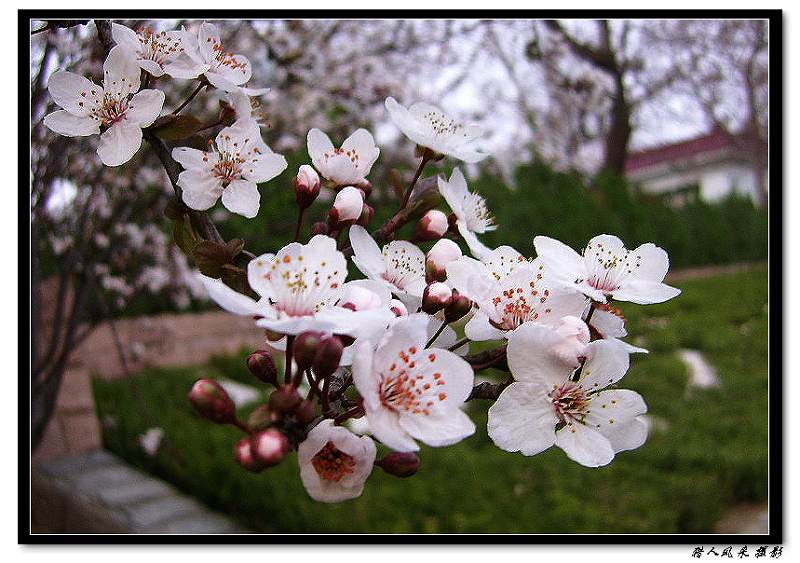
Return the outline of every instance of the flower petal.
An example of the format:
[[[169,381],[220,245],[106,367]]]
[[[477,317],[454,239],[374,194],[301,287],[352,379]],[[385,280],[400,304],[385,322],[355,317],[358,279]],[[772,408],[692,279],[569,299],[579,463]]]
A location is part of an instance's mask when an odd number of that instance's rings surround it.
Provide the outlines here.
[[[251,159],[245,164],[243,172],[243,177],[254,182],[259,183],[268,181],[274,178],[280,174],[286,169],[288,165],[284,156],[276,153],[268,152],[259,155]]]
[[[197,210],[206,210],[214,205],[222,193],[223,189],[221,182],[207,170],[197,169],[191,169],[183,172],[179,175],[178,182],[178,186],[182,188],[182,198],[185,204],[191,208]]]
[[[86,136],[100,133],[99,121],[89,116],[78,116],[64,110],[59,110],[47,115],[44,119],[44,124],[50,129],[58,134],[71,137],[78,136]]]
[[[77,116],[89,116],[88,100],[93,98],[93,90],[98,98],[102,98],[103,89],[84,77],[68,71],[56,71],[48,79],[48,91],[57,105],[62,108]]]
[[[586,467],[598,467],[606,465],[614,459],[614,452],[607,438],[598,432],[580,423],[569,423],[556,433],[555,444],[566,452],[569,458]]]
[[[216,162],[218,158],[216,154],[188,147],[177,147],[172,150],[172,157],[186,169],[193,169],[210,170]]]
[[[164,70],[161,65],[154,61],[147,59],[137,59],[137,64],[144,70],[150,74],[155,77],[159,77],[164,75]]]
[[[114,124],[100,136],[100,144],[98,147],[97,152],[102,162],[107,166],[118,166],[129,161],[141,146],[142,138],[142,131],[138,124],[132,123],[126,120],[122,120]]]
[[[559,334],[553,329],[548,326],[535,323],[525,323],[508,335],[507,359],[509,367],[516,380],[543,384],[547,389],[566,381],[573,370],[573,366],[566,363],[552,352],[561,341]]]
[[[122,46],[118,45],[111,49],[103,65],[104,72],[103,83],[103,87],[106,92],[113,92],[118,98],[123,97],[135,92],[139,89],[141,72],[133,54]]]
[[[325,152],[331,153],[335,150],[329,137],[319,129],[313,128],[308,132],[307,139],[307,150],[314,166],[318,168],[320,163]]]
[[[253,316],[263,314],[263,309],[258,302],[243,294],[237,292],[226,285],[220,280],[208,277],[200,274],[200,278],[208,293],[210,298],[227,311],[237,315],[248,316]]]
[[[583,259],[576,251],[558,240],[544,236],[535,236],[533,243],[538,257],[540,257],[550,272],[558,279],[564,283],[572,284],[577,279],[586,277]]]
[[[239,214],[247,218],[253,218],[258,214],[260,203],[260,195],[256,183],[246,180],[234,180],[222,191],[222,202],[225,207],[232,212]]]
[[[165,95],[163,91],[152,89],[148,89],[140,91],[133,96],[128,105],[128,109],[125,113],[125,119],[137,124],[142,128],[150,126],[156,119],[162,110],[165,99]]]
[[[632,279],[628,279],[623,282],[620,288],[611,293],[614,299],[640,304],[650,304],[661,303],[673,298],[680,294],[681,290],[665,284],[651,281]]]
[[[615,452],[637,448],[643,444],[647,436],[647,427],[638,417],[647,412],[647,407],[642,397],[634,391],[622,389],[601,391],[592,398],[589,411],[583,422],[589,427],[599,432],[609,439]]]
[[[487,429],[489,436],[498,447],[506,451],[513,452],[518,451],[527,456],[535,455],[551,447],[555,441],[555,426],[558,421],[551,402],[547,399],[547,389],[537,384],[516,382],[512,384],[503,391],[497,400],[489,409]]]
[[[589,343],[586,348],[586,360],[582,369],[579,381],[582,387],[588,391],[597,391],[614,383],[623,377],[628,370],[630,362],[629,354],[620,341],[613,340],[597,340]]]
[[[484,312],[479,310],[474,313],[472,318],[465,324],[465,335],[471,340],[476,341],[480,341],[504,339],[506,336],[506,332],[496,328],[491,324],[488,315]]]
[[[452,211],[460,219],[464,219],[463,205],[464,199],[468,193],[468,187],[464,176],[459,168],[455,168],[453,171],[449,180],[438,176],[438,187],[440,193]]]
[[[491,254],[491,249],[490,249],[478,239],[474,232],[470,230],[463,221],[458,220],[456,227],[469,248],[472,255],[479,259],[484,260]]]
[[[669,268],[669,260],[667,252],[661,248],[651,243],[646,243],[629,252],[631,257],[640,264],[631,275],[640,280],[644,280],[656,282],[663,282]]]
[[[113,40],[119,45],[123,46],[134,54],[139,54],[141,50],[142,45],[136,32],[133,30],[123,25],[113,22],[111,24],[112,36]]]
[[[271,279],[271,273],[275,255],[269,254],[263,254],[253,259],[249,262],[247,267],[248,283],[251,288],[263,298],[274,299],[274,292]]]
[[[374,278],[380,277],[386,270],[386,264],[382,253],[378,245],[365,229],[361,226],[357,225],[353,225],[350,229],[349,234],[350,241],[354,253],[352,261],[366,277]]]
[[[473,434],[476,428],[473,422],[463,411],[457,409],[442,413],[438,413],[427,416],[404,416],[399,419],[400,426],[415,438],[430,446],[441,447],[454,444]]]
[[[355,165],[362,176],[366,176],[370,171],[372,166],[377,159],[380,152],[371,133],[365,129],[361,128],[352,133],[342,144],[341,147],[346,152],[354,151],[356,156]]]
[[[388,447],[394,450],[403,452],[418,451],[419,447],[409,433],[401,425],[398,415],[385,408],[379,408],[372,410],[368,408],[366,417],[373,435]]]

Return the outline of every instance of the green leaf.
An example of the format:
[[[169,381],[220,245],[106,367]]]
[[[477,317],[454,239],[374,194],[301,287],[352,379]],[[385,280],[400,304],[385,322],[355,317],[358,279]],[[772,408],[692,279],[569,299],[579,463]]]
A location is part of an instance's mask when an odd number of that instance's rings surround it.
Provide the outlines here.
[[[188,215],[183,214],[175,221],[173,227],[173,238],[176,245],[187,255],[191,255],[193,249],[199,240],[198,236],[191,225]]]
[[[204,124],[196,118],[190,115],[180,115],[176,116],[162,116],[169,119],[159,118],[154,125],[153,132],[160,138],[164,140],[182,140],[190,137],[203,128]],[[158,121],[164,119],[160,125]]]

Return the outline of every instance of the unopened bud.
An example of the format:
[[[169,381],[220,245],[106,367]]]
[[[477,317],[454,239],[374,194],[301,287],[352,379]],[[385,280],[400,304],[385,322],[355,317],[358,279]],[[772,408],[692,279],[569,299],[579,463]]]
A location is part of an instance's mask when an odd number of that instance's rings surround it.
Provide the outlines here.
[[[586,355],[586,347],[590,340],[590,330],[586,323],[580,318],[573,316],[565,316],[561,320],[556,332],[561,338],[560,342],[552,347],[552,353],[567,364],[574,368],[580,365],[580,359]]]
[[[319,347],[323,339],[323,333],[310,331],[299,334],[293,343],[292,352],[293,358],[299,370],[303,371],[311,367]]]
[[[236,461],[245,469],[252,472],[257,473],[265,469],[264,465],[255,459],[252,450],[250,437],[244,437],[235,445],[234,453]]]
[[[270,411],[267,405],[260,405],[251,412],[247,420],[247,425],[251,430],[256,431],[264,430],[278,420],[279,416],[277,413]]]
[[[189,400],[200,415],[218,424],[224,424],[233,422],[236,418],[235,413],[235,404],[221,385],[216,382],[206,379],[199,379],[193,386],[189,394]]]
[[[328,235],[330,231],[330,229],[327,224],[328,223],[322,222],[316,222],[312,224],[311,232],[312,236],[319,235],[319,234]]]
[[[357,224],[364,227],[367,227],[374,217],[374,208],[368,204],[364,203],[361,215],[358,220]]]
[[[296,388],[291,385],[284,385],[273,392],[269,398],[268,404],[271,411],[280,412],[284,413],[293,411],[300,403],[302,399]]]
[[[316,403],[312,398],[301,402],[295,411],[295,415],[298,421],[302,424],[307,425],[313,421],[316,417]]]
[[[268,351],[262,350],[258,350],[247,357],[247,367],[253,375],[262,381],[268,383],[275,384],[277,376],[277,370],[272,356]]]
[[[386,472],[391,475],[403,478],[413,476],[418,470],[421,464],[420,458],[414,452],[392,452],[374,463],[376,466],[380,467]]]
[[[338,306],[349,309],[353,311],[362,311],[375,309],[380,307],[382,303],[379,295],[372,291],[359,285],[351,284],[345,284],[345,290],[343,295],[339,301]]]
[[[443,283],[439,282],[433,282],[425,287],[422,298],[422,310],[431,315],[436,313],[451,304],[453,297],[453,293],[450,287]]]
[[[362,213],[364,203],[362,193],[356,188],[352,186],[343,187],[337,194],[332,208],[329,213],[329,223],[333,228],[344,226],[349,222],[353,222],[359,219]]]
[[[272,467],[282,462],[292,448],[286,436],[276,429],[271,428],[253,435],[250,439],[252,456],[259,463],[266,467]]]
[[[469,299],[453,290],[452,301],[449,306],[446,307],[444,311],[445,320],[450,323],[460,319],[469,313],[473,304]]]
[[[441,239],[431,248],[426,257],[426,279],[428,282],[437,281],[443,281],[447,278],[446,267],[449,263],[458,259],[462,256],[462,252],[459,246],[453,241],[449,239]]]
[[[390,309],[397,317],[408,316],[408,310],[404,303],[396,299],[392,299],[389,304]]]
[[[302,165],[299,169],[294,181],[296,198],[297,205],[302,209],[309,207],[313,203],[320,191],[320,179],[314,168],[308,165]]]
[[[335,336],[331,336],[322,342],[315,356],[313,367],[314,372],[318,378],[324,378],[333,374],[338,367],[344,347],[341,340]]]
[[[431,209],[425,213],[418,223],[416,231],[416,238],[423,241],[440,239],[448,230],[448,220],[446,215],[441,211],[437,209]]]

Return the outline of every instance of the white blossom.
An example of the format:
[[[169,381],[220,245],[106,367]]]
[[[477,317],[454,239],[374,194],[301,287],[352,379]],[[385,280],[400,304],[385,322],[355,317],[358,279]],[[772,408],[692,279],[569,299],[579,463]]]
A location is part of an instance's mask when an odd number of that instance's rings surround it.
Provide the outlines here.
[[[425,254],[415,245],[407,241],[392,241],[380,249],[375,241],[363,227],[355,225],[350,228],[349,236],[354,253],[352,261],[364,275],[383,284],[408,306],[418,307],[425,285]]]
[[[257,301],[231,289],[219,280],[202,277],[209,296],[225,309],[236,314],[257,317],[256,325],[282,334],[294,335],[311,330],[359,337],[363,332],[371,333],[375,326],[386,326],[393,315],[387,307],[358,311],[338,305],[344,293],[347,265],[343,254],[337,250],[335,240],[325,235],[316,235],[305,245],[294,242],[282,248],[277,254],[263,254],[248,263],[248,281],[250,286],[261,298]]]
[[[372,470],[376,454],[376,446],[369,436],[357,436],[343,426],[335,426],[332,420],[328,419],[320,422],[309,432],[307,437],[298,447],[298,457],[301,479],[309,495],[317,501],[330,503],[353,499],[361,495],[365,482]]]
[[[165,98],[164,92],[153,89],[139,90],[141,70],[129,53],[117,45],[110,52],[104,64],[103,87],[98,86],[86,78],[68,71],[57,71],[49,78],[48,89],[53,99],[62,109],[47,115],[43,123],[56,133],[67,136],[87,136],[102,133],[97,153],[105,166],[118,166],[130,160],[140,147],[142,140],[142,128],[147,127],[155,121],[162,109]]]
[[[550,327],[529,322],[510,335],[507,353],[509,367],[516,381],[503,391],[495,404],[489,409],[488,434],[497,446],[507,451],[518,451],[529,456],[538,454],[554,444],[563,449],[570,459],[589,467],[603,466],[611,462],[617,452],[638,448],[647,438],[647,427],[641,417],[648,410],[641,396],[631,390],[605,389],[623,377],[629,366],[629,353],[616,340],[597,340],[588,344],[584,352],[586,359],[578,375],[574,376],[575,367],[555,350],[563,341],[563,337]]]
[[[111,25],[113,40],[120,46],[128,50],[138,66],[155,77],[160,77],[165,73],[170,74],[170,64],[185,51],[182,41],[183,32],[177,31],[154,31],[151,27],[144,28],[137,32],[121,24],[113,23]]]
[[[456,226],[474,256],[480,259],[491,250],[478,240],[476,234],[481,234],[498,228],[486,206],[485,200],[476,192],[470,192],[463,174],[459,168],[454,168],[449,181],[441,177],[438,178],[438,185],[440,193],[456,216]]]
[[[593,300],[605,303],[607,295],[617,300],[645,304],[664,302],[680,294],[680,290],[662,283],[669,268],[669,261],[666,251],[651,243],[644,244],[633,250],[627,250],[621,240],[615,236],[603,234],[591,239],[581,255],[559,241],[545,236],[537,236],[534,240],[534,245],[539,256],[548,266],[555,276],[565,283],[571,284]]]
[[[385,100],[385,105],[392,121],[406,136],[418,145],[428,148],[437,153],[448,155],[469,163],[474,163],[484,159],[489,155],[472,149],[472,142],[482,134],[482,128],[473,125],[467,126],[444,113],[436,107],[426,103],[418,102],[407,108],[399,104],[394,98],[390,97]]]
[[[336,212],[336,222],[354,221],[358,219],[362,214],[364,202],[362,192],[353,186],[346,186],[337,193],[334,201],[333,208]]]
[[[219,132],[210,151],[203,151],[188,147],[173,148],[172,157],[186,169],[179,175],[178,184],[182,189],[183,200],[191,209],[206,210],[213,206],[221,195],[224,207],[233,212],[252,219],[259,212],[260,200],[257,184],[274,178],[286,169],[287,163],[283,156],[272,152],[262,139],[257,123],[252,120],[239,120]]]
[[[566,316],[582,317],[587,299],[579,292],[555,281],[541,260],[528,261],[512,247],[502,246],[486,255],[483,262],[464,256],[446,265],[447,284],[477,304],[478,309],[465,327],[465,333],[471,340],[489,340],[505,338],[509,332],[528,322],[532,322],[556,325]]]
[[[325,178],[338,187],[352,185],[358,185],[364,181],[378,157],[380,152],[371,133],[365,129],[358,129],[343,142],[340,148],[335,148],[327,134],[315,128],[309,131],[307,137],[307,147],[309,155],[316,170]]]
[[[430,334],[428,329],[429,317],[423,314],[414,314],[397,320],[389,330],[375,351],[368,342],[359,343],[353,362],[353,380],[362,398],[371,433],[390,448],[400,451],[418,451],[415,439],[432,446],[446,446],[457,442],[474,433],[475,425],[460,408],[472,390],[473,372],[469,364],[452,352],[438,348],[425,348]]]

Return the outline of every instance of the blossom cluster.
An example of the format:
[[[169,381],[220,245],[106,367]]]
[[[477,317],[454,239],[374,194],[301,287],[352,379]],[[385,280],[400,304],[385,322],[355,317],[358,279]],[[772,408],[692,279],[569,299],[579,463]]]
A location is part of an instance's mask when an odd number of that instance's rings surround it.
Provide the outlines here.
[[[468,438],[477,431],[464,406],[474,398],[490,399],[487,433],[499,449],[533,456],[555,445],[581,466],[598,467],[610,463],[618,452],[639,448],[647,439],[646,402],[637,392],[616,388],[630,367],[630,354],[647,352],[626,342],[625,319],[612,302],[659,303],[675,297],[680,291],[663,283],[669,264],[666,251],[648,242],[629,251],[618,237],[602,234],[592,238],[580,253],[550,237],[531,236],[537,256],[528,258],[510,246],[488,247],[480,238],[497,227],[482,196],[471,189],[461,169],[422,179],[425,168],[454,160],[474,164],[489,155],[479,150],[481,131],[424,102],[405,107],[389,96],[385,102],[388,117],[415,146],[419,161],[413,179],[401,188],[399,208],[388,222],[371,234],[372,169],[381,152],[369,130],[359,128],[337,146],[323,130],[311,129],[306,138],[309,161],[293,177],[299,219],[294,240],[272,253],[255,256],[243,251],[243,242],[206,240],[188,226],[191,242],[180,247],[196,261],[209,296],[228,312],[252,318],[265,335],[264,347],[248,356],[248,369],[273,389],[268,401],[242,422],[224,388],[211,380],[199,379],[188,396],[197,410],[213,422],[236,425],[247,434],[235,447],[235,459],[246,469],[258,472],[278,464],[296,449],[300,476],[310,496],[323,503],[358,498],[374,466],[399,477],[414,475],[420,466],[419,446],[446,447]],[[250,111],[250,98],[265,91],[244,86],[253,74],[247,57],[225,51],[214,24],[204,23],[195,31],[135,31],[113,23],[114,42],[104,65],[103,87],[70,72],[58,71],[50,77],[50,93],[60,108],[44,121],[55,132],[70,136],[101,134],[98,156],[108,167],[124,164],[140,149],[144,131],[166,129],[203,89],[216,88],[229,96],[219,121],[192,127],[191,135],[218,130],[201,151],[186,138],[175,141],[170,157],[183,169],[175,181],[176,222],[221,203],[230,211],[253,219],[260,209],[259,185],[278,177],[287,167],[286,158],[271,151]],[[196,81],[197,89],[161,124],[165,93],[145,86],[163,76]],[[304,243],[299,239],[304,216],[323,189],[331,192],[332,204]],[[506,382],[475,385],[476,373],[491,367],[509,372]],[[470,342],[492,342],[495,348],[470,355]],[[410,221],[417,221],[413,236],[401,239],[398,230]],[[364,277],[348,280],[348,260]],[[282,376],[273,357],[284,357]]]

